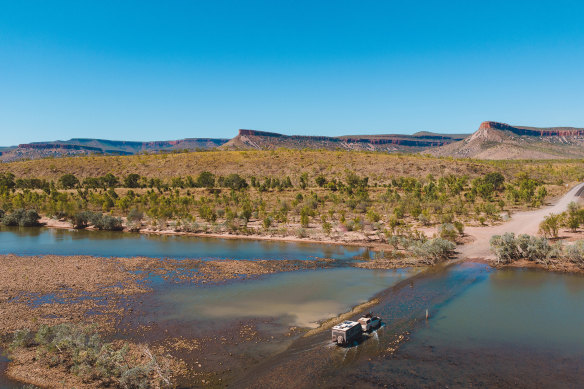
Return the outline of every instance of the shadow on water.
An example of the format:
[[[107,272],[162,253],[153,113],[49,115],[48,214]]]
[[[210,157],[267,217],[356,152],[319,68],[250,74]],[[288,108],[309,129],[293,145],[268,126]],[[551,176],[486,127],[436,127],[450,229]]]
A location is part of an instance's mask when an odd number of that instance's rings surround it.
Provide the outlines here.
[[[137,256],[180,259],[190,258],[214,259],[219,258],[242,259],[301,259],[330,258],[340,260],[358,259],[368,255],[369,250],[365,248],[330,244],[259,240],[231,239],[174,235],[152,235],[122,232],[72,230],[31,227],[26,228],[10,227],[0,227],[0,254],[37,255],[84,255],[114,257],[130,257]]]

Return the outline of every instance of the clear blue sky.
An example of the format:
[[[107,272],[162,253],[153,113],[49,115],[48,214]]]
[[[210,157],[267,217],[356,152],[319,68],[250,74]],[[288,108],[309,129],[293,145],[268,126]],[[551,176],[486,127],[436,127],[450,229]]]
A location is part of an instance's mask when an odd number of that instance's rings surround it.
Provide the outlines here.
[[[174,139],[188,137],[233,137],[239,127],[295,134],[334,135],[366,133],[411,133],[422,129],[443,132],[473,132],[484,119],[535,126],[568,125],[584,127],[584,6],[581,1],[236,1],[52,1],[0,0],[0,145],[78,137],[135,140]]]

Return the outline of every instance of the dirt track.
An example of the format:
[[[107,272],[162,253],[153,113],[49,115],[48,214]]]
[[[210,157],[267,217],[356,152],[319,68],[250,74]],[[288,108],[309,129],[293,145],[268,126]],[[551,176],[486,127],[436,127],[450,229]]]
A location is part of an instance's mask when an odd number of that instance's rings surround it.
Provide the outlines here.
[[[584,187],[584,182],[573,188],[561,198],[551,205],[537,210],[532,211],[520,212],[513,214],[511,220],[500,225],[488,227],[468,227],[465,232],[469,235],[476,239],[471,243],[465,244],[460,251],[459,258],[470,259],[494,259],[494,255],[491,253],[489,241],[493,235],[499,235],[508,232],[513,232],[516,234],[528,234],[533,235],[537,234],[541,221],[547,216],[552,213],[557,214],[566,210],[569,203],[573,201],[577,201],[581,195],[581,191]]]

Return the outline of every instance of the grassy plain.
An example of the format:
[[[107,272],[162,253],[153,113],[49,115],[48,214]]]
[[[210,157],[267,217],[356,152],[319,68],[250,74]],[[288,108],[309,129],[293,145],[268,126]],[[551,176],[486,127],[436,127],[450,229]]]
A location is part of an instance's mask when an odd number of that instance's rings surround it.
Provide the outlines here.
[[[281,149],[270,151],[215,151],[169,154],[158,154],[127,156],[97,156],[61,158],[34,160],[0,164],[0,172],[11,172],[18,177],[56,180],[64,174],[71,173],[81,178],[101,176],[110,173],[121,177],[134,173],[150,178],[168,179],[181,176],[196,175],[203,171],[210,171],[218,176],[236,173],[245,176],[289,176],[294,180],[299,178],[302,173],[313,175],[323,174],[332,177],[344,178],[346,170],[356,171],[359,175],[369,176],[372,183],[384,184],[389,182],[391,178],[409,176],[422,178],[430,174],[436,177],[452,174],[458,176],[467,175],[472,178],[491,172],[500,171],[507,177],[511,178],[521,172],[527,173],[530,177],[550,182],[554,180],[575,181],[584,177],[584,160],[541,160],[485,161],[465,159],[441,158],[417,155],[317,150],[293,150]]]

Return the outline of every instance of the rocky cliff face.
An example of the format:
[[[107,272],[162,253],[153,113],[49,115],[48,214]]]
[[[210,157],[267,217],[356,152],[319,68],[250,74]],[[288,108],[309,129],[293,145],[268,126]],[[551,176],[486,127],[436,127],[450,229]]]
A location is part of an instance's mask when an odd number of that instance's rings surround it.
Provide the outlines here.
[[[572,127],[557,127],[541,128],[511,125],[492,121],[486,121],[481,124],[476,132],[466,139],[445,146],[430,150],[429,154],[439,156],[447,156],[463,158],[492,159],[547,159],[570,158],[584,158],[584,129]]]
[[[389,134],[385,135],[354,135],[334,137],[320,136],[285,135],[277,133],[244,129],[240,129],[238,135],[222,147],[226,149],[265,149],[284,148],[301,149],[305,148],[314,149],[333,149],[378,151],[391,152],[415,152],[434,147],[445,145],[464,138],[467,135],[458,135],[436,134],[426,132],[410,135]]]
[[[560,136],[584,136],[584,128],[563,127],[540,128],[520,126],[513,126],[503,123],[488,121],[481,123],[478,132],[482,130],[485,131],[493,130],[508,131],[521,136],[539,136],[543,137]]]

